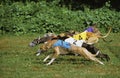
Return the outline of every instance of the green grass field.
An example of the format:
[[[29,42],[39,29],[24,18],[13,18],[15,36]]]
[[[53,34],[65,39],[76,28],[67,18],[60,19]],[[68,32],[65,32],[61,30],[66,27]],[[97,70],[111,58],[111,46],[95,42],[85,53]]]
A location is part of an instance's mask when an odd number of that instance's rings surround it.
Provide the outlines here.
[[[44,62],[43,64],[43,59],[53,50],[51,50],[48,52],[44,53],[40,56],[35,56],[35,53],[39,47],[39,45],[35,47],[32,48],[28,46],[29,42],[30,42],[39,35],[38,34],[24,35],[20,36],[16,36],[8,35],[0,36],[0,78],[120,78],[120,52],[119,54],[120,48],[120,33],[114,34],[111,33],[107,39],[108,40],[114,40],[111,42],[104,42],[101,40],[100,39],[99,43],[95,45],[103,52],[108,54],[109,55],[111,59],[109,62],[103,61],[105,64],[104,66],[97,63],[91,61],[87,61],[83,58],[79,56],[66,55],[58,57],[53,63],[51,66],[46,66]]]

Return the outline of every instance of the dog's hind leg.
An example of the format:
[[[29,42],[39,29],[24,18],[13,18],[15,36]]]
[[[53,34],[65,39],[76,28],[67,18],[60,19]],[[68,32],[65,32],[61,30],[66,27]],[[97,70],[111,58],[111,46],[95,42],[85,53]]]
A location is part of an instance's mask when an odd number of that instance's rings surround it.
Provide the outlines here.
[[[99,40],[97,37],[90,37],[89,39],[88,37],[87,44],[91,44],[89,45],[97,43]]]
[[[110,59],[110,57],[106,54],[100,52],[96,57],[101,58],[101,60],[106,61],[104,60],[109,61]]]
[[[93,57],[89,59],[97,62],[103,65],[105,64],[96,58],[94,57]]]
[[[97,59],[96,60],[97,62],[103,65],[104,65],[104,63]]]
[[[94,54],[90,53],[87,49],[83,48],[80,48],[82,49],[81,52],[83,53],[81,53],[85,58],[99,63],[103,65],[105,64],[96,58],[96,54]],[[78,50],[80,51],[80,49]]]

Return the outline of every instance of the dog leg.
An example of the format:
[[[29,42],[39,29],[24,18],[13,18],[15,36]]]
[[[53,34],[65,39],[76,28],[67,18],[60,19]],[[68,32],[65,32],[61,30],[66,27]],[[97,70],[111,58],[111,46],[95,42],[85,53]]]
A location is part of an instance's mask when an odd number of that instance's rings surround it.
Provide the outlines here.
[[[97,56],[100,52],[101,51],[96,51],[98,52],[94,55]]]
[[[83,48],[82,49],[82,54],[86,59],[90,59],[91,60],[99,63],[103,65],[105,64],[99,60],[95,57],[96,55],[91,54],[87,49]],[[79,50],[80,52],[80,49]]]
[[[42,61],[44,62],[51,57],[49,56],[51,55],[49,55]]]
[[[39,56],[40,54],[41,53],[37,53],[36,56]]]
[[[56,58],[57,58],[60,53],[60,51],[59,47],[54,47],[54,53],[52,57],[52,58],[49,63],[45,64],[47,65],[51,65]]]
[[[96,58],[94,57],[93,57],[91,58],[90,59],[99,63],[103,65],[105,64]]]
[[[101,60],[106,61],[104,60],[109,61],[110,59],[110,58],[107,54],[99,53],[100,54],[96,57],[101,58]]]
[[[39,48],[36,55],[37,56],[39,56],[41,54],[41,50]]]
[[[100,40],[96,37],[90,37],[89,39],[88,37],[87,44],[89,44],[91,45],[96,43]]]
[[[97,59],[97,62],[103,65],[105,64]]]
[[[46,64],[47,66],[52,64],[55,59],[56,58],[52,58],[49,63]]]

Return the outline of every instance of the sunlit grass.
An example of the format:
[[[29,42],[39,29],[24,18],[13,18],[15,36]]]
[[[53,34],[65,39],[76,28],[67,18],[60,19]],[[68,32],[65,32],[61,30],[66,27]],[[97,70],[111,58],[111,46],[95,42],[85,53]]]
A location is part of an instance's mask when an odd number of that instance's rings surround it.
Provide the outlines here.
[[[58,57],[51,66],[46,66],[44,62],[43,64],[43,59],[50,53],[45,53],[40,56],[35,56],[35,53],[39,47],[40,46],[33,47],[35,48],[30,48],[28,45],[32,40],[38,36],[40,35],[38,34],[36,35],[32,35],[14,36],[6,35],[0,37],[0,78],[120,78],[120,74],[119,76],[120,70],[120,53],[119,55],[120,47],[120,42],[119,44],[120,37],[117,35],[120,35],[120,34],[110,34],[110,36],[106,39],[111,40],[111,39],[113,40],[112,42],[108,42],[106,43],[101,40],[100,39],[100,43],[96,45],[102,52],[106,53],[110,56],[111,60],[109,62],[103,61],[105,64],[104,66],[100,65],[97,63],[90,61],[88,61],[84,60],[84,58],[77,56],[73,56],[67,55]],[[52,51],[51,49],[50,51]]]

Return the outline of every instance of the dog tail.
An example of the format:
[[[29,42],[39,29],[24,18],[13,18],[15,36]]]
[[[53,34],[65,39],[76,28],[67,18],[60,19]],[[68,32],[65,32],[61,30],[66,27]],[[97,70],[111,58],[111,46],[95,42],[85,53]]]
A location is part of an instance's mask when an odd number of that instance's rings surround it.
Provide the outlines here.
[[[110,26],[108,33],[104,36],[101,36],[101,38],[106,38],[110,33],[112,29]]]

